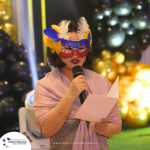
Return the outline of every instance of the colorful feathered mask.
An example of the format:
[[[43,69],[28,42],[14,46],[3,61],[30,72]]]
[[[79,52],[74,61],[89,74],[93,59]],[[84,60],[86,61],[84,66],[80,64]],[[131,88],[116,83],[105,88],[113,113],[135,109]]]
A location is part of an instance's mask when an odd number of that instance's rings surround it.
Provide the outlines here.
[[[72,41],[67,39],[70,37],[70,32],[68,31],[68,27],[70,23],[70,21],[66,20],[62,20],[58,26],[56,25],[51,25],[51,28],[48,28],[44,30],[44,36],[43,40],[47,47],[51,47],[50,48],[52,52],[56,52],[61,58],[65,58],[66,59],[74,57],[84,57],[88,54],[90,46],[91,46],[92,42],[92,37],[91,32],[89,28],[89,26],[85,18],[83,17],[81,17],[78,22],[77,33],[80,39],[79,41]],[[70,49],[73,51],[66,52],[63,48],[67,46],[72,48]],[[82,46],[86,47],[85,48],[85,50],[79,51],[79,48]]]

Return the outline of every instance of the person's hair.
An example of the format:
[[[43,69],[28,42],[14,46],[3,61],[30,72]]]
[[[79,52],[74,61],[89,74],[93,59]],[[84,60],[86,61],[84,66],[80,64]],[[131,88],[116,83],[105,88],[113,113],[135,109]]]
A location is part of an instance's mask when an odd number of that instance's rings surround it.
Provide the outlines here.
[[[56,52],[52,53],[50,48],[48,48],[48,61],[51,63],[49,64],[55,67],[61,68],[65,66],[66,64],[62,62],[59,56]],[[90,66],[91,66],[92,62],[92,50],[91,52],[92,47],[91,49],[90,47],[88,55],[86,56],[86,60],[84,64],[83,63],[83,67]],[[77,32],[78,28],[77,30],[77,22],[71,21],[68,27],[69,28],[68,31],[71,32]]]

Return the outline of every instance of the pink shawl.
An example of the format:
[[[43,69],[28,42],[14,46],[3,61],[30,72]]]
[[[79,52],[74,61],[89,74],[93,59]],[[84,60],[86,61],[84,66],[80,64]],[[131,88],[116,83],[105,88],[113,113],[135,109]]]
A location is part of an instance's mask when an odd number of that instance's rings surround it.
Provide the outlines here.
[[[35,120],[41,131],[42,126],[47,115],[59,102],[60,100],[67,91],[70,85],[70,82],[67,77],[60,72],[58,68],[55,68],[50,72],[42,79],[38,81],[35,89],[34,100]],[[96,133],[91,129],[93,124],[91,123],[90,122],[89,129],[87,129],[86,121],[81,120],[74,140],[75,143],[78,142],[82,143],[82,144],[73,144],[73,146],[72,150],[101,150],[98,138]],[[108,92],[110,88],[111,87],[109,82],[106,77],[103,76],[92,71],[86,69],[82,69],[84,70],[84,74],[88,83],[88,88],[89,88],[88,92],[93,94],[102,95],[107,95]],[[121,118],[120,117],[119,110],[117,104],[115,104],[115,105],[108,116],[109,122],[120,124],[122,124]],[[74,116],[80,107],[81,105],[79,98],[76,98],[74,102],[73,103],[72,108],[68,117],[68,119],[73,119]],[[85,144],[83,144],[84,141]]]

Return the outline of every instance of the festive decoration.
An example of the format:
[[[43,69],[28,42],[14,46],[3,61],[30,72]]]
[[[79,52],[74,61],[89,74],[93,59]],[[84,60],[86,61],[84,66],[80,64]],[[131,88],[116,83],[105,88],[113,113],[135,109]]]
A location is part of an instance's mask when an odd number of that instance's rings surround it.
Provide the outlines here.
[[[119,82],[119,90],[120,98],[129,102],[131,102],[135,100],[141,93],[142,87],[141,83],[139,81],[132,77],[126,77],[122,78]]]
[[[115,52],[112,56],[111,58],[112,60],[113,61],[118,65],[122,64],[124,62],[125,58],[124,54],[120,52]]]
[[[0,0],[0,2],[4,2],[5,3],[9,6],[13,5],[12,4],[12,0]]]
[[[10,36],[11,40],[15,41],[17,38],[17,31],[15,27],[10,23],[5,23],[2,29]]]
[[[111,57],[111,52],[107,50],[103,50],[101,54],[102,59],[105,60],[112,58]]]
[[[0,24],[4,23],[10,19],[11,15],[12,11],[11,13],[11,9],[6,3],[0,2]]]
[[[127,116],[129,109],[129,107],[127,101],[124,101],[119,99],[117,102],[119,109],[119,110],[121,117],[122,120],[125,119],[126,115]]]
[[[37,68],[38,72],[38,75],[39,79],[43,79],[41,78],[45,77],[46,74],[51,71],[51,70],[47,64],[42,62],[43,63],[39,63]]]
[[[93,68],[94,71],[98,73],[103,75],[104,76],[108,77],[110,81],[114,81],[116,79],[117,75],[117,68],[115,64],[116,63],[111,62],[113,61],[107,60],[100,60],[98,63],[97,62]]]
[[[0,119],[1,121],[10,122],[8,121],[13,120],[17,117],[18,113],[18,105],[16,100],[12,97],[4,97],[6,98],[2,98],[0,102]]]
[[[130,103],[129,107],[129,111],[125,119],[126,123],[132,128],[137,128],[142,127],[148,123],[149,117],[148,112],[143,108],[136,107],[135,105],[131,105]]]

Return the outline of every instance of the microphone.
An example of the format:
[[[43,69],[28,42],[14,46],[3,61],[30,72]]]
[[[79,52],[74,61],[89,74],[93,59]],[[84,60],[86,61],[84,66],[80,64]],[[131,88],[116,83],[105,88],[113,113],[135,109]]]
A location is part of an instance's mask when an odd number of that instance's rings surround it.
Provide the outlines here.
[[[74,66],[73,69],[72,68],[74,78],[75,78],[80,75],[84,75],[83,71],[81,67],[82,66]],[[87,90],[86,92],[85,90],[81,92],[79,96],[81,104],[82,105],[84,101],[87,97]]]

